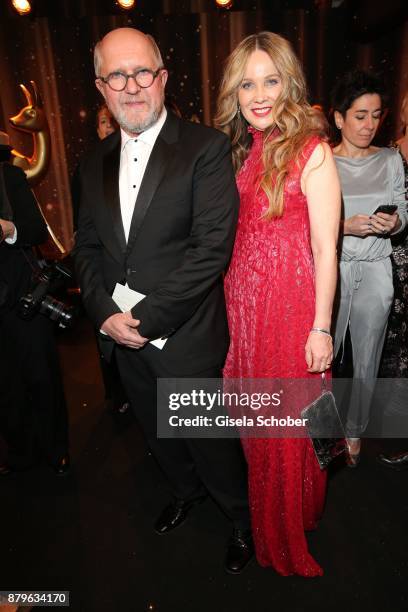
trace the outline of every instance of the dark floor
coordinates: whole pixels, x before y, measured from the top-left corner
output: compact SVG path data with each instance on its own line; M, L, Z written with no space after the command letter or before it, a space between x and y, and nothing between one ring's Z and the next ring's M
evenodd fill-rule
M376 463L375 455L386 446L375 440L366 441L361 465L358 470L340 469L331 474L326 509L318 531L309 536L311 550L324 569L324 577L315 579L283 578L270 569L262 569L253 562L241 576L227 576L222 569L224 545L229 535L229 524L210 500L196 508L182 528L164 537L154 535L152 523L158 511L167 500L167 492L158 469L147 451L134 422L121 423L104 409L101 383L91 327L83 320L74 332L61 336L60 342L71 421L72 473L65 477L58 477L45 466L3 478L1 484L1 542L0 589L67 590L71 592L71 610L85 612L127 611L132 612L221 612L312 611L329 609L333 612L408 612L408 473L389 472ZM408 442L395 440L391 445L398 447Z

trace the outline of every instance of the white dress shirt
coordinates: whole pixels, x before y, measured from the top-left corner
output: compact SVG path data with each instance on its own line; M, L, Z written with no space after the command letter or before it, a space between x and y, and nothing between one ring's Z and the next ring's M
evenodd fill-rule
M151 127L136 137L132 137L127 134L121 129L121 147L119 181L119 189L121 213L126 240L128 240L134 208L141 184L153 147L167 117L167 112L165 106L157 122Z

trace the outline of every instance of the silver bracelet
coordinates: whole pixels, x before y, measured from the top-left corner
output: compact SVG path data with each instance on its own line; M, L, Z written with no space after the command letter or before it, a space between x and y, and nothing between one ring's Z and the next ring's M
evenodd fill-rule
M311 332L314 332L323 334L328 336L331 337L330 331L322 328L314 327L311 330Z

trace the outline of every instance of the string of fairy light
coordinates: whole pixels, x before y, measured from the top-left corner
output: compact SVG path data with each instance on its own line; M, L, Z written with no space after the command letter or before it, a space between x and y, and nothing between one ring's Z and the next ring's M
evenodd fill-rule
M33 0L11 0L12 6L18 14L23 15L27 15L31 12L32 8ZM129 10L133 9L137 7L137 0L113 0L112 4L118 6L124 10ZM233 4L233 0L214 0L215 5L220 8L225 9L230 9Z

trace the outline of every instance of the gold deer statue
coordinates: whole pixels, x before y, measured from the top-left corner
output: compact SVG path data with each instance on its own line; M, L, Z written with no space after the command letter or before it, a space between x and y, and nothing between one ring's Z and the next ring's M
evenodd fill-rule
M27 177L29 183L32 187L38 184L44 177L48 169L51 155L50 135L49 126L43 106L42 100L35 82L31 80L31 93L24 84L19 84L26 97L27 105L22 108L18 114L9 119L11 124L15 129L32 134L33 140L33 153L31 157L26 156L14 149L11 152L11 163L23 169ZM56 247L57 253L54 257L66 254L66 250L56 236L46 219L37 200L38 208L46 224L50 237L50 249Z
M33 153L31 157L26 156L14 149L12 151L12 163L25 171L28 180L31 186L37 185L45 175L47 171L50 159L51 150L49 125L44 110L42 100L35 82L30 80L32 92L23 84L19 84L26 98L27 105L22 108L18 114L9 119L11 124L15 129L32 134L33 140Z

